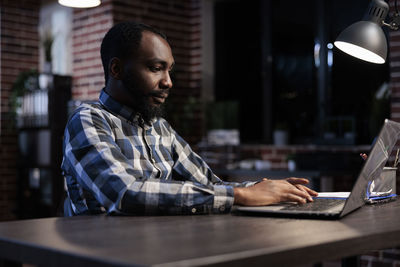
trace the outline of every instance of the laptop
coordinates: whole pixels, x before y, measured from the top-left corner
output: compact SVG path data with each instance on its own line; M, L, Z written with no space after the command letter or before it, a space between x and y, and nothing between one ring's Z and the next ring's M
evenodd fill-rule
M358 177L348 197L341 195L333 195L329 197L316 197L313 201L305 204L287 203L281 203L273 205L263 206L238 206L234 208L241 213L261 214L290 217L306 217L334 219L340 218L359 208L365 204L367 200L367 190L369 185L374 179L379 177L398 139L400 132L400 123L386 119L377 138L362 167Z

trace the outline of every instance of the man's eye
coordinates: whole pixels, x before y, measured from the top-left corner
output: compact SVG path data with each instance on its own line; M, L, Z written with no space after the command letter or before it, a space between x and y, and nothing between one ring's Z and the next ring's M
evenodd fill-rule
M152 67L148 68L153 72L156 72L161 71L161 68L159 67Z

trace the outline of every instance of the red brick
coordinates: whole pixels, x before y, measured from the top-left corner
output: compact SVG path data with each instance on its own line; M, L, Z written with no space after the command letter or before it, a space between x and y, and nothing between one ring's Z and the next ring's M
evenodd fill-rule
M10 95L10 88L18 74L22 71L33 68L38 69L39 51L39 37L38 33L39 11L39 6L37 1L33 1L13 0L14 1L3 0L1 12L1 56L1 83L2 93L1 97L2 101L1 106L1 123L2 131L0 139L1 146L0 155L0 190L2 197L0 201L1 211L0 216L0 220L8 220L15 219L14 209L15 211L17 189L16 162L18 150L17 149L17 136L15 130L10 125L11 122L7 119L10 115L4 112L8 110L8 98Z
M398 104L398 96L400 89L400 83L399 85L400 77L400 47L398 44L400 40L400 34L397 32L390 32L390 43L389 43L391 54L390 52L390 57L391 65L390 63L391 83L392 94L391 113L391 118L393 119L400 120L400 110ZM389 1L392 11L394 4L394 0Z

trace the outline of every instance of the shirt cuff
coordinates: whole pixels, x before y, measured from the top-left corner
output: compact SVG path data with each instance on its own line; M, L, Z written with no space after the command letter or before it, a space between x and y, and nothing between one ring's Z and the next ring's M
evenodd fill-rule
M234 191L232 186L218 185L214 185L214 198L213 209L213 213L226 213L230 211L233 205L234 201Z
M261 181L256 181L246 182L242 183L244 184L244 187L249 187L254 185L262 181L260 180Z

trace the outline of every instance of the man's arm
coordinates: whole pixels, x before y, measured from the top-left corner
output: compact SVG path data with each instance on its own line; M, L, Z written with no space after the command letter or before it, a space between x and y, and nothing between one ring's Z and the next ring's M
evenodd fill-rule
M251 206L266 205L280 202L289 201L304 203L308 201L313 201L312 196L316 196L317 192L306 187L308 180L303 178L289 178L281 180L270 180L265 178L260 182L231 183L225 182L218 178L211 170L201 157L191 150L190 146L170 127L171 134L173 135L173 145L177 159L175 169L181 175L185 176L204 184L221 184L234 186L234 204Z
M204 184L194 181L175 181L155 179L150 179L143 170L141 158L128 158L121 152L120 145L116 143L112 125L97 110L85 109L74 115L68 124L65 134L64 157L63 168L71 177L75 177L80 186L86 191L90 192L99 203L110 213L142 214L165 213L172 214L215 213L228 212L233 204L233 187L221 185Z

